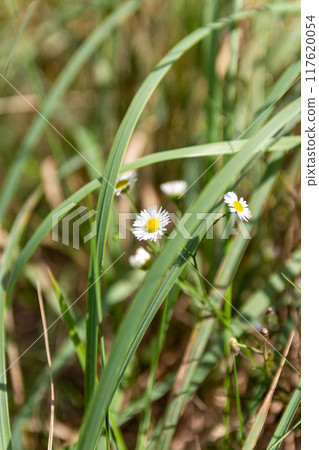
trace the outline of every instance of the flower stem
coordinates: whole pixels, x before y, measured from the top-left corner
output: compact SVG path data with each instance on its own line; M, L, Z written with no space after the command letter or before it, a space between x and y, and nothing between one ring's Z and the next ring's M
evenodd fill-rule
M126 195L128 200L134 213L138 214L138 212L133 200L131 196L127 190Z

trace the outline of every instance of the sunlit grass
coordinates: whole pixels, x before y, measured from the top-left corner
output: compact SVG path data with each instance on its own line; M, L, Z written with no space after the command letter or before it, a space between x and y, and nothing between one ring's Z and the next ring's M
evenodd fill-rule
M6 149L1 161L0 222L1 226L0 347L0 448L47 448L48 437L50 378L44 351L40 317L35 286L43 292L49 332L55 400L54 448L145 448L165 450L171 448L253 448L256 444L275 449L291 432L299 440L299 289L300 260L299 247L299 124L300 118L299 3L278 1L264 8L244 2L168 2L132 0L126 2L58 3L53 4L6 2L3 8L0 90L1 129ZM157 203L180 218L191 238L172 222L160 240L142 242L152 258L142 271L128 262L139 244L128 228L126 239L120 239L119 213L140 211ZM80 250L51 239L55 216L60 223L77 205L97 211L96 236L84 242L94 222L93 215L82 230ZM247 200L252 216L242 233L224 235L226 223L242 218L239 210L232 214L222 197L230 190ZM159 184L173 180L186 180L189 189L181 197L166 195ZM139 176L124 186L118 176L130 170ZM214 239L207 239L207 226L214 227ZM156 232L154 222L146 231Z

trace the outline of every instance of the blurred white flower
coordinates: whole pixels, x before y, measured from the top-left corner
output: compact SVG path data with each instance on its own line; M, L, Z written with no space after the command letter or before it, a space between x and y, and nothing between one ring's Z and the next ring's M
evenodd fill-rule
M171 198L176 198L184 194L187 189L188 186L186 181L182 180L178 180L176 181L166 182L161 184L160 187L161 191L166 195Z
M151 261L151 256L143 247L139 247L134 255L129 256L129 262L130 264L133 268L146 269L149 265Z
M157 206L153 206L140 212L137 217L133 224L134 230L132 230L133 233L138 240L148 240L155 241L163 235L166 230L166 225L171 222L168 212L164 210L163 211L161 206L158 212L157 210Z
M230 207L230 211L233 213L237 213L240 219L244 221L248 221L252 218L251 211L249 210L247 202L241 197L239 201L237 195L233 192L228 192L228 193L224 195L224 200L226 204Z
M117 182L115 186L115 195L118 196L124 191L134 182L137 180L137 176L135 172L133 171L129 171L118 176Z

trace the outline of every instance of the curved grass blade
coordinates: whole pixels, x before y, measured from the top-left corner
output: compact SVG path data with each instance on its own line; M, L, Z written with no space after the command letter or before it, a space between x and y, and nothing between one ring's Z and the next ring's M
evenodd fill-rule
M223 155L226 151L228 156L240 151L248 140L239 140L237 141L231 141L217 142L193 146L172 150L168 150L147 155L140 158L132 162L125 164L121 167L120 173L141 168L147 165L179 159ZM299 136L286 136L273 143L269 141L269 147L267 151L272 152L283 151L287 151L300 146L301 140Z
M106 410L109 406L115 391L122 378L126 367L150 323L164 299L182 272L186 264L181 257L177 257L187 243L189 253L195 251L206 232L206 221L197 221L195 212L207 213L212 211L221 196L240 172L252 158L256 151L265 152L265 142L277 133L291 120L300 114L300 99L297 99L281 111L260 130L254 138L250 139L241 152L233 156L229 161L206 186L199 197L189 211L191 215L186 227L189 232L193 237L189 244L178 229L175 238L169 240L146 276L144 281L132 302L118 330L105 368L102 372L99 385L96 390L85 416L78 444L78 449L85 449L95 444L103 419ZM165 281L161 281L166 274ZM185 259L189 257L187 252Z

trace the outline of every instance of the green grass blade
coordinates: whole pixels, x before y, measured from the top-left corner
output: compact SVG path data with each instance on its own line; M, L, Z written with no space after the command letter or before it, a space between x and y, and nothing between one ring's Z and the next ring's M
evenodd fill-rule
M62 293L60 288L51 270L49 270L49 274L60 306L62 316L67 328L70 337L73 343L80 363L83 370L85 366L85 349L82 342L80 338L73 318L70 309L70 307Z
M36 249L44 238L53 227L53 221L55 214L60 213L59 220L60 220L74 207L74 203L78 203L91 192L98 188L101 184L100 180L96 179L84 186L72 195L50 213L46 217L25 246L13 268L12 272L6 285L7 290L10 295L18 278L23 268Z
M289 283L300 292L301 292L300 286L299 288L286 274L282 273L281 274L288 282Z
M240 151L247 142L247 140L238 140L236 141L230 141L218 142L187 147L178 149L159 152L144 156L132 162L123 165L120 171L121 173L132 170L138 169L147 165L185 158L193 158L209 156L216 156L221 155L227 152L227 155L231 155ZM266 150L272 152L288 151L299 146L301 141L299 136L286 136L273 143L269 140L269 148Z
M242 138L249 138L263 125L273 112L275 105L274 103L283 96L283 94L289 90L291 86L295 83L299 76L301 71L301 64L299 59L289 66L280 78L276 82L266 97L262 108L257 111L254 117L253 125L245 132Z
M301 383L299 383L290 400L282 416L273 436L266 450L275 450L279 449L282 437L285 435L299 407L301 402Z

